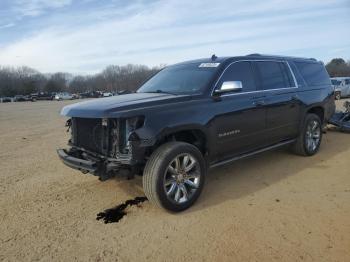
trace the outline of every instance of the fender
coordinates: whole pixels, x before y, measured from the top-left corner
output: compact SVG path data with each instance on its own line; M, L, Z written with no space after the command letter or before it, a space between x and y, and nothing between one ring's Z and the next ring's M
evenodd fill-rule
M153 146L157 144L157 142L161 141L168 136L182 131L198 131L202 133L205 139L205 147L208 148L209 135L208 128L205 126L198 124L185 124L183 125L174 126L170 127L166 127L160 130L146 130L142 128L139 129L134 132L138 135L139 139L140 137L141 142L140 146Z

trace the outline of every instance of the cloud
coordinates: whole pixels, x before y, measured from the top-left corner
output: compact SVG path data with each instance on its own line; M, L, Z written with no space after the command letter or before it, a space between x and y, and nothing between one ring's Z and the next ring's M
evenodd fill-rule
M218 55L242 55L255 52L307 56L314 56L320 59L327 59L331 54L331 50L350 45L350 37L343 37L341 45L334 40L349 27L348 7L344 6L344 1L325 0L321 2L315 0L305 1L282 1L278 0L262 1L253 1L248 6L245 1L204 0L180 1L170 0L166 1L133 1L123 5L119 2L112 2L102 5L97 2L87 2L78 9L53 15L43 22L46 26L37 28L24 37L4 46L0 50L0 62L6 64L31 66L44 72L65 71L76 73L87 73L99 71L108 64L123 64L132 63L154 65L164 63L168 64L200 57L207 57L214 53ZM64 1L56 1L62 3L50 6L62 7ZM41 4L41 10L48 9ZM342 52L349 53L349 47Z
M9 28L15 26L15 23L6 23L8 24L0 25L0 31L2 29Z
M28 0L15 0L14 3L14 10L22 16L37 16L51 9L55 9L64 7L71 4L72 0Z

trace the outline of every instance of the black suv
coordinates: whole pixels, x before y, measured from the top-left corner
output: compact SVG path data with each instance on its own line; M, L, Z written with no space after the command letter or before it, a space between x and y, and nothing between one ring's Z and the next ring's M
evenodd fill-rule
M59 149L58 154L65 164L86 173L92 173L104 180L116 174L128 173L131 178L134 174L143 175L143 185L146 196L153 203L170 211L181 211L191 206L201 193L208 168L219 166L258 153L289 144L297 154L308 156L314 155L319 149L322 137L322 129L335 110L334 93L329 77L322 63L313 59L259 55L255 54L238 57L215 57L190 61L166 67L150 79L135 93L94 100L66 106L62 110L61 114L70 118L66 123L71 129L70 149Z
M32 101L41 100L53 100L55 96L56 93L43 92L39 92L37 93L31 94L31 99Z

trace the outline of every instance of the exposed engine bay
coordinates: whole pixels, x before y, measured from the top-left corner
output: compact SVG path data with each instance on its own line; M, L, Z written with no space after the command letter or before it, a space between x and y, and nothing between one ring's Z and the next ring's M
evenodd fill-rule
M91 173L100 177L101 180L105 180L113 176L117 173L121 173L125 174L130 178L139 171L139 167L142 163L142 159L137 159L137 152L134 153L134 143L137 143L138 137L132 132L143 125L143 117L135 117L128 119L86 118L71 118L67 120L66 125L71 133L71 138L67 144L71 147L68 151L64 150L58 153L63 157L72 160L71 167L78 169L84 173Z

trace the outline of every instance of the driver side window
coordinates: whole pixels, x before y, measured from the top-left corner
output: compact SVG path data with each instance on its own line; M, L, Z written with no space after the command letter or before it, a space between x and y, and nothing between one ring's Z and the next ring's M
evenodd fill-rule
M236 62L232 64L227 68L222 76L219 81L217 87L219 87L224 83L222 82L236 81L240 81L242 84L242 91L240 92L245 92L256 91L256 87L254 77L252 70L251 63L247 61L244 61L240 62Z

